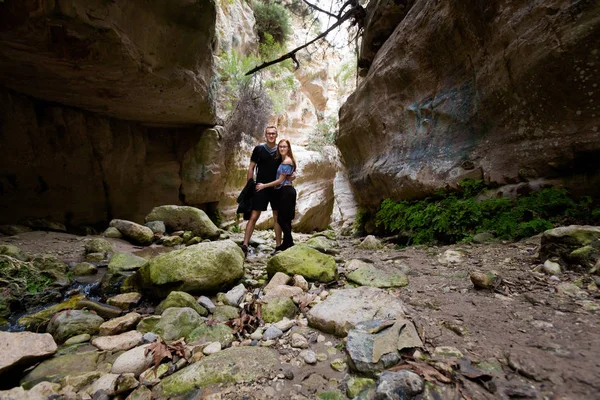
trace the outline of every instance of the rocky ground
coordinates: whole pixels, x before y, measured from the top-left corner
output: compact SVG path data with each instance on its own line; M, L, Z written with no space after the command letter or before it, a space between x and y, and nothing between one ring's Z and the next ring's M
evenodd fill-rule
M312 283L306 293L313 296L304 302L298 301L301 311L288 325L279 323L284 335L267 340L265 335L241 336L230 347L267 348L274 349L278 358L273 364L267 358L254 360L254 364L235 364L257 369L257 376L242 383L211 385L196 393L200 398L225 399L313 398L334 399L352 397L359 378L367 375L351 373L344 339L308 326L306 315L313 306L324 303L340 288L350 288L347 278L357 260L385 271L400 271L408 277L409 285L385 290L404 304L408 319L414 322L422 342L422 347L403 352L404 359L388 370L397 372L406 369L414 372L427 382L419 398L437 399L547 398L552 399L594 399L600 391L600 342L598 338L600 294L597 289L598 279L583 273L567 272L556 276L545 274L540 267L539 254L540 238L536 237L518 243L496 242L435 247L397 248L391 244L379 249L361 249L359 239L338 237L332 248L324 250L334 254L339 271L339 278L329 283ZM29 232L0 238L0 244L11 244L30 254L50 254L67 263L81 262L85 257L84 244L90 238L50 232ZM254 250L246 260L244 281L249 293L257 293L267 282L265 275L273 232L257 232ZM134 253L146 257L173 250L162 246L135 246L122 239L109 239L114 251ZM477 271L494 271L497 278L489 289L475 289L469 275ZM74 350L67 350L68 346L59 346L59 353L82 352L96 349L85 342ZM142 315L156 304L145 303L135 311ZM310 235L296 235L297 242L306 242ZM262 358L262 353L248 353L248 358ZM113 363L121 351L106 357ZM235 241L241 240L241 234L230 234ZM0 398L11 398L6 392L0 392ZM205 361L216 356L208 351ZM361 398L372 398L366 391ZM221 297L211 297L216 304Z

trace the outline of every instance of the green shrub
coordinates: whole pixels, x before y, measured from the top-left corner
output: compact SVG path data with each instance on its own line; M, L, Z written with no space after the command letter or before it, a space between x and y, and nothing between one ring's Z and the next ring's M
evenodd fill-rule
M382 228L388 233L409 233L411 244L444 243L451 243L468 240L475 234L481 232L494 232L497 237L503 239L518 239L531 236L549 229L558 224L579 223L593 223L600 220L600 214L593 209L591 199L587 198L575 202L564 188L547 188L515 200L500 198L477 201L476 197L484 188L482 181L463 181L460 185L461 191L453 193L438 193L433 197L422 200L397 202L387 199L383 201L376 215L376 225Z
M338 117L336 113L322 119L316 126L313 132L309 133L307 149L315 151L320 151L323 146L332 145L334 144L335 139L338 127Z
M256 28L260 43L264 43L267 37L266 34L271 35L274 41L282 45L285 43L291 32L290 18L286 9L281 5L274 2L264 3L259 1L253 2L253 10L256 22Z

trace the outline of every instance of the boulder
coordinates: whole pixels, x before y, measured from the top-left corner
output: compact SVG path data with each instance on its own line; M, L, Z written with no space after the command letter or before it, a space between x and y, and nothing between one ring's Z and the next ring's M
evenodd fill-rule
M109 373L101 377L83 391L94 398L97 398L99 393L109 396L114 396L124 392L128 392L138 387L139 383L131 373L123 374L117 374Z
M277 297L279 298L272 298L264 301L261 310L261 315L263 319L266 323L272 323L277 322L281 320L285 317L292 319L296 316L297 311L298 311L293 301L289 298Z
M102 235L105 237L110 238L115 238L119 239L123 237L123 234L116 228L112 227L108 227L103 233Z
M369 250L375 250L383 248L383 246L380 240L374 236L372 235L368 235L358 246L358 248Z
M276 272L282 272L289 275L299 274L310 280L315 280L321 282L330 282L336 280L338 276L337 266L333 257L320 253L320 252L305 245L296 245L270 258L267 265L267 271L269 276L273 276Z
M203 323L203 321L199 314L194 309L187 307L173 307L165 309L160 318L151 331L161 336L164 340L169 341L177 340L182 337L186 337L198 326Z
M340 252L336 249L337 245L336 241L320 235L311 238L304 243L308 246L323 253L334 255Z
M58 343L62 343L70 337L85 333L92 335L94 335L98 333L100 325L104 322L103 318L86 310L68 310L60 312L53 317L48 325L47 331L51 334Z
M361 322L348 332L346 347L353 369L369 375L374 375L397 364L401 359L398 351L406 348L421 347L422 343L412 322L404 319L396 320L374 320Z
M324 301L314 306L307 314L309 325L317 329L340 336L346 336L349 330L353 329L355 325L361 322L376 319L392 319L404 316L406 311L403 301L381 289L368 287L360 287L353 289L342 289L333 291Z
M224 347L229 346L235 339L232 328L222 323L210 324L202 323L186 336L186 341L190 343L202 344L214 342L219 342Z
M29 332L0 332L0 354L3 354L0 358L0 375L5 372L18 369L22 370L54 354L57 350L57 346L51 335L47 333L41 334Z
M135 327L141 319L141 315L134 312L132 312L117 318L112 319L101 324L99 328L99 336L106 336L117 335L135 328Z
M166 309L173 307L188 307L194 309L199 315L204 316L208 315L208 311L195 300L194 297L187 293L178 291L172 291L155 309L155 314L159 315L163 313Z
M594 226L587 226L571 225L548 230L543 233L541 240L540 254L540 258L543 262L553 257L557 257L567 264L573 259L577 260L578 258L571 255L576 250L588 246L597 252L600 248L600 227ZM585 267L590 267L586 263Z
M76 295L61 303L49 307L32 314L26 315L20 318L17 322L17 324L29 330L37 330L47 324L54 315L63 310L74 309L79 301L85 299L85 295L82 294Z
M226 322L232 319L238 318L240 315L240 309L237 307L226 305L221 305L217 306L213 312L213 318L218 321L222 322Z
M78 352L77 353L55 356L42 362L27 374L20 382L25 389L29 389L38 383L43 381L58 382L66 376L74 376L83 375L87 373L97 371L98 365L106 359L106 353L96 351Z
M117 307L123 310L127 310L139 303L142 297L140 293L134 292L126 293L117 295L107 299L107 304Z
M111 336L101 336L93 339L91 344L101 350L114 352L121 351L125 351L141 344L142 342L142 333L134 330L117 335Z
M378 378L375 396L376 399L388 400L401 399L412 399L423 391L425 384L424 379L414 372L406 370L399 370L401 371L387 372L383 372Z
M103 277L101 281L101 287L104 292L111 293L118 292L124 281L129 277L137 270L148 263L148 260L130 253L124 253L118 252L113 254L110 260L106 274Z
M121 374L130 373L137 377L148 368L152 365L152 353L150 352L146 353L146 349L150 344L144 344L146 345L139 346L129 350L119 356L113 363L111 371L114 374Z
M166 232L166 227L164 222L162 221L149 221L151 222L146 222L144 225L151 229L154 233L165 234Z
M74 266L70 271L73 276L82 276L93 275L97 273L98 272L98 268L94 265L88 262L81 262Z
M134 244L143 245L149 245L153 242L154 234L151 229L145 226L136 223L131 221L117 219L113 219L110 223L110 227L115 227L123 234L124 238Z
M194 235L203 238L214 239L218 237L220 233L218 228L203 211L194 207L186 206L166 205L153 208L151 212L145 218L146 222L157 221L163 221L170 231L187 230L192 231Z
M406 275L399 271L386 268L376 267L371 264L367 264L354 270L347 275L348 280L349 280L363 286L367 286L383 288L394 287L402 287L408 285L408 279Z
M0 244L0 255L6 255L17 259L21 261L27 261L29 258L29 256L16 246L8 244Z
M99 238L92 238L94 239L89 239L85 241L84 249L86 254L93 253L108 253L113 251L111 243L105 239Z
M152 260L138 271L138 277L141 288L146 293L159 297L164 297L173 290L189 292L196 291L213 291L231 285L244 276L244 256L240 247L230 240L201 243L160 255Z
M227 385L254 381L262 377L267 377L276 371L279 365L278 356L273 350L262 347L231 347L203 359L165 378L153 389L153 398L162 399L180 396L206 386L218 384Z

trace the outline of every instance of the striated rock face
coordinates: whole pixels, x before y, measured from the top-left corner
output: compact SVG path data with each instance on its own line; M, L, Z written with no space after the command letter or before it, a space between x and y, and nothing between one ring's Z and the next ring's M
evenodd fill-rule
M561 181L572 188L588 194L599 195L597 160L600 156L600 135L599 76L600 51L595 44L600 41L600 6L594 1L575 2L564 0L540 1L513 1L499 0L471 3L452 1L417 0L376 54L365 79L340 110L340 129L337 141L360 205L377 206L383 198L402 199L424 196L441 187L452 185L466 177L482 178L494 183L505 184L542 178Z
M198 123L215 124L214 108L209 92L212 69L212 44L215 33L216 11L214 1L177 0L169 1L117 0L108 2L103 0L37 1L30 0L0 4L0 83L13 90L41 99L77 107L116 118L162 124Z

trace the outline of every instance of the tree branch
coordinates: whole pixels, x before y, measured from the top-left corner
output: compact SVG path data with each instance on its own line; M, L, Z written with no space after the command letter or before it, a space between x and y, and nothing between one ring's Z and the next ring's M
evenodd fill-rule
M339 15L336 15L320 8L317 6L308 2L309 1L304 0L302 1L310 7L331 17L338 19L340 18Z
M362 7L358 6L359 7L354 7L349 10L341 17L330 27L325 31L320 34L312 40L296 48L276 59L271 61L265 62L249 71L244 75L246 76L251 75L258 71L268 67L286 60L287 59L293 59L297 63L296 57L296 53L301 50L307 47L317 41L325 37L326 35L349 19L356 16L360 16L364 11ZM296 64L296 68L298 68L300 64Z

